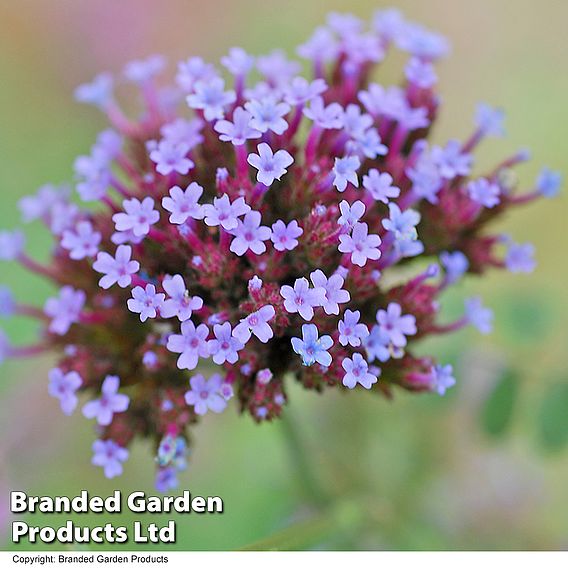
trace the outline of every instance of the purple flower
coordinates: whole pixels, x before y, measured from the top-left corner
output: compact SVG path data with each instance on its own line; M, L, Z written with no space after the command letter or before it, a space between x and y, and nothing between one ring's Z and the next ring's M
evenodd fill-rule
M257 382L263 385L267 385L271 381L273 377L273 373L272 372L269 368L264 368L266 369L262 369L256 374L256 378Z
M114 413L126 412L130 401L127 395L119 393L120 380L118 376L113 376L109 375L104 379L101 389L101 398L87 402L82 409L83 415L88 419L96 419L98 424L102 426L108 426L112 422Z
M244 198L240 197L231 203L228 195L224 194L220 197L215 197L212 204L207 204L203 205L203 211L205 218L205 223L209 226L216 226L221 225L227 232L237 228L239 223L238 217L246 214L251 211L250 206L246 204Z
M177 368L194 370L200 358L209 358L209 351L207 342L207 338L209 334L209 329L206 324L201 324L196 328L192 321L186 320L181 325L181 335L169 335L167 342L167 349L171 352L181 354L177 361Z
M405 67L405 75L409 82L423 89L429 89L435 85L437 81L437 76L434 67L431 63L412 56Z
M74 203L65 203L61 202L56 204L51 208L49 227L54 235L61 236L65 230L72 229L78 220L79 209Z
M363 155L367 158L376 159L378 155L383 156L387 154L388 150L386 146L381 143L381 139L376 128L369 128L369 129L355 137L351 144L353 151Z
M426 127L429 125L428 110L424 107L415 108L410 106L405 102L401 106L397 108L393 114L393 118L406 130L411 131Z
M234 397L234 393L233 389L230 383L223 383L220 389L219 388L219 392L223 398L227 401Z
M111 240L115 245L132 244L136 245L141 243L145 237L144 235L140 236L135 236L132 230L128 231L112 233Z
M317 326L313 324L302 324L302 339L296 337L290 338L294 352L301 356L303 365L310 366L316 362L325 367L329 367L332 361L332 357L327 351L333 346L333 339L328 335L319 336L319 332Z
M481 298L477 297L473 297L465 300L465 318L467 322L475 327L483 334L489 334L492 330L493 313L492 310L483 306Z
M175 171L180 174L185 175L195 166L194 162L187 157L190 148L188 144L184 142L176 144L166 138L159 142L157 146L150 151L150 158L156 165L156 171L163 175L167 175Z
M233 122L223 119L216 122L214 128L220 135L220 140L227 142L231 142L233 145L238 146L245 144L246 140L253 139L261 137L261 131L254 125L251 112L240 107L236 107L233 113Z
M96 440L93 444L92 449L94 453L92 460L92 464L103 468L105 476L110 479L122 474L123 470L122 463L128 459L129 453L127 449L120 446L109 438L108 440Z
M335 158L333 170L334 177L333 184L340 192L344 192L349 182L355 187L359 186L357 174L357 169L360 167L361 163L357 156L346 156L342 158Z
M250 153L247 159L248 163L258 170L257 177L257 181L269 187L276 179L280 180L283 175L287 173L287 168L292 164L294 160L290 154L285 150L278 150L275 154L267 143L260 143L257 148L258 154Z
M410 53L414 56L424 60L435 60L447 55L450 49L449 44L445 37L437 33L433 32L418 24L408 22L404 25L403 32L397 35L395 41L399 48Z
M229 50L229 55L221 57L221 63L232 75L237 76L244 77L250 72L254 65L255 58L247 53L245 50L239 47L234 47Z
M484 103L481 103L477 105L475 117L475 122L478 129L485 135L499 137L504 135L504 128L503 124L505 116L504 111L498 108L494 108Z
M145 368L151 371L158 368L159 360L158 356L155 352L151 351L147 351L143 354L142 361Z
M258 57L257 62L257 68L263 76L267 79L270 84L279 85L287 84L292 77L299 72L300 66L298 62L289 60L283 51L278 49L265 56Z
M307 321L312 320L314 313L314 307L322 306L326 301L326 292L324 288L318 287L310 289L308 280L302 277L295 280L294 287L287 285L283 285L280 290L280 294L284 299L284 307L288 313L299 313L300 316Z
M161 317L166 318L177 317L182 322L188 320L191 316L193 311L200 310L203 306L203 299L198 296L190 296L188 292L182 276L178 274L172 277L163 279L162 286L169 297L160 307L160 313Z
M387 173L380 173L377 169L373 168L368 171L367 175L363 175L363 187L370 193L374 200L387 204L390 198L397 198L400 194L400 189L397 187L392 185L393 179L391 175Z
M371 362L377 359L382 362L386 362L391 358L392 352L392 346L390 340L390 335L388 331L377 325L374 325L371 329L369 334L363 341L364 346L366 351L368 360Z
M349 13L345 13L331 12L327 17L327 22L330 28L333 30L344 39L351 36L359 34L363 27L363 22L360 18Z
M25 238L23 232L19 231L0 231L0 260L5 261L11 261L16 259L20 256L24 249L25 243Z
M327 315L339 314L339 305L348 302L351 296L347 290L342 289L344 282L344 278L337 273L332 275L328 279L322 271L318 269L310 274L310 278L315 288L323 288L325 292L324 300L321 305Z
M156 491L165 493L178 487L179 482L177 478L177 473L175 467L164 467L158 469L156 473L155 483L155 487Z
M154 209L154 201L151 197L147 197L141 202L135 198L124 200L123 205L125 212L121 212L113 215L113 219L117 231L132 231L135 236L140 237L148 234L151 226L158 222L160 217L159 212Z
M452 284L458 281L467 271L469 267L469 262L466 256L461 251L456 251L452 252L444 252L440 253L440 260L446 272L445 281L448 284Z
M249 292L257 291L261 289L262 289L263 284L262 279L261 279L256 275L248 281L248 288Z
M112 176L109 165L109 161L107 157L81 156L74 161L74 171L79 181L76 187L78 194L83 201L97 201L107 195L108 188L112 181Z
M283 118L290 110L290 104L279 102L273 97L268 96L258 100L253 100L245 103L245 108L252 114L251 126L258 131L264 133L271 131L279 135L283 133L288 127L287 121Z
M126 79L135 83L142 84L148 81L161 72L164 68L166 64L165 58L160 55L153 55L141 60L135 60L128 63L125 67L123 72Z
M359 68L368 63L376 63L383 60L386 54L385 50L381 41L375 34L365 33L358 33L345 36L343 40L343 49L346 54L346 60L343 66L347 73L356 73Z
M112 129L108 129L98 133L96 141L91 150L91 153L94 158L101 160L101 162L107 161L108 164L114 159L120 155L123 144L123 137Z
M526 273L530 273L534 271L536 264L534 258L535 247L530 243L518 244L513 242L509 243L507 252L505 258L505 265L508 270L513 273L518 273L522 272Z
M467 190L469 196L471 200L479 204L488 208L491 208L497 205L500 201L500 189L498 185L490 182L484 178L479 178L468 183Z
M257 100L262 99L266 97L272 97L278 99L282 98L282 89L279 85L270 84L264 81L260 81L250 88L244 90L244 95L247 100Z
M352 263L362 267L366 264L367 260L378 260L382 254L379 248L381 241L380 237L375 234L368 234L368 224L356 222L351 235L344 234L339 236L340 243L338 249L341 253L350 253Z
M11 291L8 287L4 286L0 286L0 317L11 317L14 313L16 309L16 305Z
M433 147L431 154L432 160L437 166L442 177L446 179L452 179L458 176L468 176L471 170L472 160L472 155L462 152L462 144L457 140L450 140L444 148L437 146Z
M359 200L350 205L346 200L340 201L339 207L341 214L338 220L338 224L352 229L355 225L363 216L366 210L364 203Z
M409 257L413 257L422 254L424 251L424 246L422 242L418 240L403 240L395 240L394 249L396 253L401 258Z
M201 416L206 414L208 410L218 413L223 412L227 406L227 402L220 392L223 384L223 378L218 374L213 375L207 380L203 375L199 374L190 378L190 384L191 390L187 391L185 395L185 401L189 406L193 406L196 414Z
M299 226L297 221L293 220L287 225L281 220L277 220L271 227L272 232L271 237L275 249L279 251L292 250L299 244L297 238L303 234L303 229Z
M149 318L153 319L157 317L158 310L161 308L165 299L165 294L156 292L156 287L152 284L148 284L143 288L137 285L132 291L132 298L127 301L128 308L131 312L139 314L141 322L145 322Z
M351 390L358 384L362 385L365 389L370 389L372 385L376 383L378 379L377 377L369 372L368 364L360 353L355 353L352 358L345 358L342 362L342 366L345 371L345 374L342 380L342 384Z
M108 73L103 73L96 76L91 83L83 84L76 88L74 93L75 99L79 102L87 104L91 104L103 109L107 107L112 100L113 94L113 77Z
M230 230L235 238L231 241L230 250L239 256L243 256L249 250L258 255L264 253L266 249L265 241L271 238L271 231L269 227L261 226L261 214L257 211L250 211L245 216L243 220L237 219L237 228Z
M397 109L404 105L404 96L402 90L397 87L391 87L387 89L376 83L371 83L366 91L361 90L358 94L359 99L369 113L374 116L386 115L390 118L394 118L394 115Z
M549 170L551 169L545 167L540 171L536 181L536 188L539 193L545 197L550 198L555 197L558 193L562 185L562 176L560 172Z
M77 260L95 256L98 251L98 247L101 241L102 237L99 232L94 230L92 224L88 221L82 221L76 224L75 230L67 230L63 231L63 237L61 241L61 246L70 251L70 258Z
M4 331L0 328L0 364L3 363L6 358L10 356L11 352L11 346L9 340Z
M93 264L93 269L98 272L105 275L99 281L100 288L107 289L116 283L119 287L125 288L131 284L132 279L132 275L137 273L140 268L139 262L131 260L132 250L130 246L124 245L120 245L117 249L114 257L105 252L99 252L96 260Z
M317 65L320 65L331 60L337 56L338 50L338 44L333 33L328 29L324 27L317 27L309 40L298 47L297 52L301 57L311 60Z
M189 146L189 150L202 143L204 139L201 133L205 122L198 118L195 118L189 121L181 118L178 118L172 122L164 124L161 128L160 132L165 140L166 139L173 144L177 145L181 143L185 143Z
M326 107L322 97L317 96L311 100L310 107L304 108L303 112L305 116L314 122L318 127L325 129L340 129L343 125L343 109L339 103L332 103Z
M446 390L454 386L456 382L455 378L453 376L453 369L452 365L436 365L431 368L430 376L431 378L430 389L436 392L441 396L445 395Z
M258 310L252 313L245 318L240 320L240 323L233 329L233 336L244 344L248 343L252 332L263 344L273 337L273 332L270 326L267 322L274 318L275 314L275 308L271 305L265 305Z
M21 213L23 222L28 223L37 219L47 219L52 209L57 203L66 202L69 196L69 189L66 187L59 188L49 184L39 188L35 195L29 195L24 197L17 203Z
M359 347L362 341L369 336L369 331L366 325L362 323L359 323L360 313L358 310L354 311L347 309L344 314L343 320L340 320L338 324L339 337L339 341L341 345L345 346L349 344L353 347Z
M208 341L209 352L212 356L215 363L220 365L226 362L233 364L238 360L238 351L242 349L244 345L240 340L232 335L232 328L229 322L214 325L214 330L215 339Z
M411 314L403 315L401 307L398 303L392 302L388 304L386 310L378 309L376 316L377 322L381 329L387 333L390 342L396 347L404 347L407 343L406 336L417 334L416 322L416 318Z
M355 104L349 104L346 108L343 115L343 129L350 137L355 138L362 136L365 131L373 125L373 118L368 114L362 113L359 105Z
M71 415L75 409L78 403L78 399L76 392L80 387L82 383L81 377L77 372L73 371L65 373L59 368L54 368L49 371L49 384L48 389L49 395L59 400L62 412L67 415Z
M218 119L222 119L224 115L224 108L236 101L236 95L234 91L224 91L225 85L224 80L218 77L214 77L204 81L199 81L194 84L194 93L187 96L186 100L190 108L203 110L204 118L208 121L212 121Z
M400 11L398 9L390 8L389 9L379 10L375 12L373 20L373 29L383 38L389 43L405 32L406 22Z
M303 77L298 76L293 79L285 89L285 101L291 105L302 105L323 93L327 90L327 85L323 79L317 79L311 82L310 82Z
M176 77L176 82L183 91L188 92L192 91L196 83L200 82L206 82L216 77L217 73L213 65L204 62L204 60L200 57L192 57L187 60L178 63L178 71Z
M420 221L420 214L412 209L408 209L403 212L400 209L395 203L389 203L389 218L382 221L383 227L388 231L392 233L397 241L409 241L416 240L417 236L416 227Z
M178 186L172 187L169 191L169 196L162 199L162 207L171 213L169 220L171 224L183 225L189 218L198 219L203 219L204 215L203 207L199 204L199 200L203 192L203 187L195 182L191 182L184 191Z
M161 440L158 449L156 457L157 462L162 468L172 463L175 458L178 444L178 439L181 439L168 434L166 434Z
M442 187L444 181L440 172L440 167L434 161L433 157L423 153L418 160L414 167L407 169L405 173L412 182L412 190L415 195L434 204L438 204L438 199L437 195ZM448 166L445 172L450 172L450 166Z
M52 318L49 328L50 332L60 335L65 335L72 324L78 322L87 297L83 290L77 290L70 286L64 286L59 292L59 297L48 299L45 304L44 311L46 315Z

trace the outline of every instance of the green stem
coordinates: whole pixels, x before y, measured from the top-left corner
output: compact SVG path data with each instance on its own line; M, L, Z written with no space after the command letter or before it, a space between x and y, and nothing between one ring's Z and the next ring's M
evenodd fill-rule
M305 550L311 545L318 544L323 538L327 537L334 528L335 524L334 519L322 513L310 519L295 524L273 534L250 545L241 548L242 551L278 551Z
M343 537L348 534L358 531L364 522L364 518L361 507L356 503L348 501L339 501L329 508L323 509L308 519L300 521L265 538L239 549L245 551L271 551L278 550L282 551L303 550L308 550L312 547L329 541L334 538Z
M308 457L293 416L290 416L289 408L284 414L281 420L281 428L287 444L292 463L294 467L303 492L307 501L312 503L320 508L329 503L329 499L320 485L310 465Z

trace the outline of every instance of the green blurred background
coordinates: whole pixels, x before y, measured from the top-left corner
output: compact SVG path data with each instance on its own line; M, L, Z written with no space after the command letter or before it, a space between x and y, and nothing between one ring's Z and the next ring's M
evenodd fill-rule
M331 549L568 549L568 330L566 197L518 210L497 229L510 232L518 242L533 241L538 247L538 270L530 277L496 273L482 280L471 279L445 298L444 308L448 318L459 311L463 296L478 292L496 312L495 334L484 339L471 330L423 346L457 367L458 386L444 398L398 393L392 403L366 393L329 392L322 396L291 388L287 423L257 426L231 409L221 416L206 416L199 428L189 470L181 477L181 485L200 495L222 495L227 510L222 516L178 517L178 549L236 549L244 546ZM452 56L438 67L444 106L433 139L464 138L471 132L474 105L481 100L507 108L507 139L486 142L478 156L481 169L525 145L532 149L534 160L518 170L521 181L528 188L542 163L566 171L568 100L568 3L549 0L448 0L375 2L360 0L353 2L302 0L275 1L107 0L15 0L0 2L0 158L1 226L11 228L17 224L16 201L44 183L70 180L73 157L87 151L104 122L95 111L72 103L72 88L103 70L119 71L128 59L161 52L175 60L196 54L216 59L237 44L256 54L281 46L290 53L331 10L349 11L368 18L376 8L396 5L407 15L447 35L453 44ZM148 447L136 445L123 477L109 481L90 465L91 428L78 414L67 420L46 393L48 357L41 360L10 362L0 368L0 541L9 549L8 490L21 488L31 494L76 495L82 488L103 496L117 489L153 491L153 467ZM0 266L0 281L14 286L20 299L41 304L51 290L13 265ZM16 344L33 340L34 326L19 320L2 323ZM31 252L46 260L50 245L39 227L28 231ZM376 76L385 85L399 81L400 66L388 64ZM99 525L100 517L77 517L79 524ZM30 524L50 523L49 516L28 518ZM126 515L115 523L129 524L133 517Z

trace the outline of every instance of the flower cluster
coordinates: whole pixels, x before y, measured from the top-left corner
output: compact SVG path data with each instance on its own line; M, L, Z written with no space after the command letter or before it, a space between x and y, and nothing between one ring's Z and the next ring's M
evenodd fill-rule
M49 374L49 392L69 415L81 404L84 416L98 423L93 462L109 477L120 474L134 436L151 438L156 451L158 489L175 488L177 471L185 467L190 427L206 414L223 412L231 398L258 422L279 417L286 402L286 381L295 380L319 392L325 387L373 389L388 396L395 387L442 394L455 383L452 367L413 353L413 347L422 337L454 331L470 323L484 333L491 331L492 314L477 297L466 299L463 317L454 322L439 321L440 294L468 273L481 274L491 267L503 267L515 273L534 269L533 247L486 231L492 221L517 205L557 194L562 180L557 173L544 168L531 190L520 192L509 169L528 158L526 151L508 157L480 176L471 178L475 149L485 137L503 135L503 112L479 104L471 137L436 145L427 140L439 109L435 63L449 52L448 42L441 36L403 18L397 10L377 11L370 27L354 16L334 13L297 51L313 70L309 80L300 74L300 64L278 51L255 58L239 48L231 49L219 69L195 56L179 63L174 86L160 81L166 61L157 56L127 64L121 79L139 87L142 111L135 119L127 115L115 94L116 78L104 73L76 90L76 100L99 107L112 125L99 135L89 154L78 157L74 165L76 197L68 189L46 186L20 202L23 222L43 221L55 238L54 252L47 266L27 256L22 231L0 231L0 257L50 279L58 289L42 310L19 302L6 287L0 289L0 316L22 315L37 318L44 326L39 344L14 347L0 331L0 358L24 356L47 350L57 352L60 361ZM409 55L400 84L390 87L378 83L375 68L393 47Z

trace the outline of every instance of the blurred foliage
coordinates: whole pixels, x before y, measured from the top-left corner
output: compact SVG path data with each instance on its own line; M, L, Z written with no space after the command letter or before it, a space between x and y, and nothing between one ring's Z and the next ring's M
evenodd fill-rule
M500 378L484 402L482 408L480 419L481 425L485 432L493 437L501 437L510 425L512 420L514 407L518 396L519 388L518 380L516 374L509 370Z
M541 446L546 450L557 451L565 448L568 444L568 382L565 378L562 382L552 385L546 393L542 402L538 418L538 435Z

